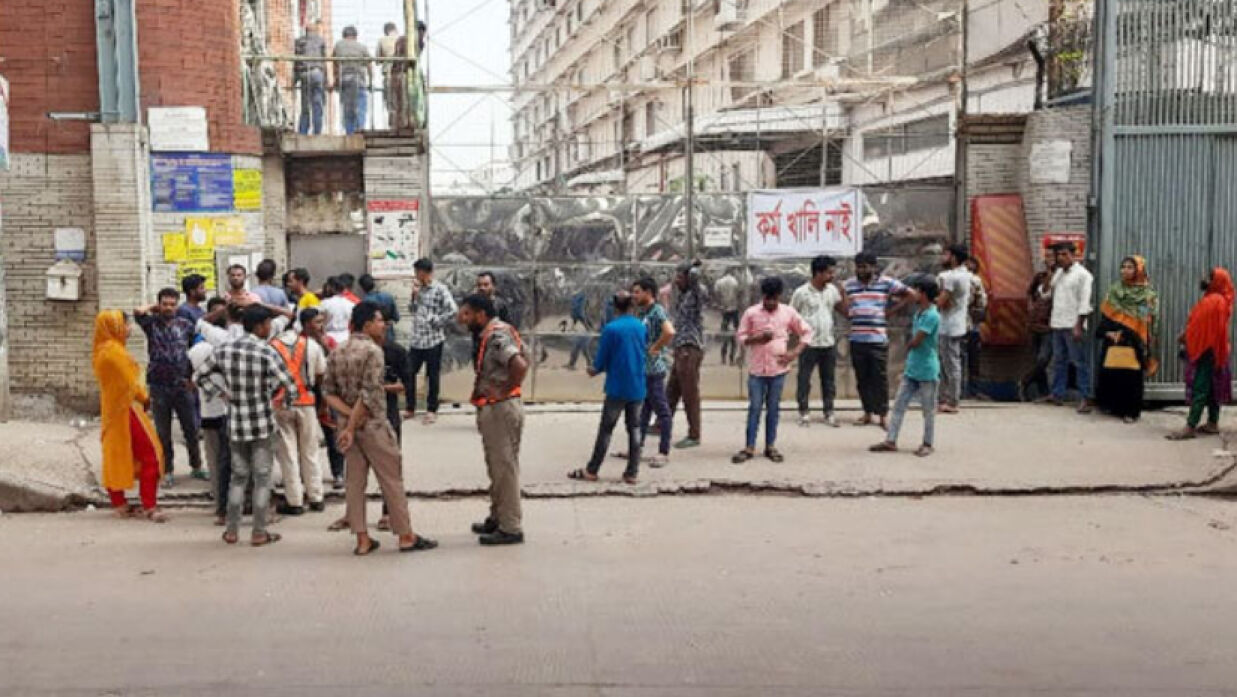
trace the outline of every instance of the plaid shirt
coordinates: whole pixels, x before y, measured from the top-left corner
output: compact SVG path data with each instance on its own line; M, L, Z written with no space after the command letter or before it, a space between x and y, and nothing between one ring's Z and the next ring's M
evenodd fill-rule
M445 342L444 328L454 322L458 308L448 288L440 282L432 281L429 286L422 288L410 304L412 318L411 347L415 349L429 349Z
M324 394L337 396L350 406L355 406L358 401L364 404L370 418L381 419L386 415L387 400L384 385L385 366L383 350L367 335L360 333L353 333L348 341L330 353L326 376L323 386Z
M703 311L707 298L706 293L702 285L695 283L688 291L677 291L677 300L674 307L674 317L672 323L676 332L671 344L675 348L686 346L692 346L703 349L705 345L703 331Z
M272 401L275 392L281 387L286 389L286 402L291 406L291 398L297 391L295 381L282 360L273 348L249 333L233 341L217 348L195 373L194 380L205 395L212 396L224 395L229 407L229 436L232 441L245 442L259 441L270 437L275 432L274 411Z

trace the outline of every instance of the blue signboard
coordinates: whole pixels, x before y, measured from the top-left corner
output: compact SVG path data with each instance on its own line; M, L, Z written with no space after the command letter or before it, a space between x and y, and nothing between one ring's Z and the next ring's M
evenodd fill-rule
M233 209L233 175L230 155L207 153L165 153L151 156L151 178L153 209L159 212L194 211L228 211Z

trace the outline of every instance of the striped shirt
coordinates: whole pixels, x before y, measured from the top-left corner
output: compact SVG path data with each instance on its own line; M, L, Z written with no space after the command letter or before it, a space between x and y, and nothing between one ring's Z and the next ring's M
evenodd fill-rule
M850 301L849 317L850 325L849 339L853 343L878 344L887 344L887 312L890 296L904 294L907 290L906 286L898 280L882 275L865 284L856 277L845 281L845 292Z

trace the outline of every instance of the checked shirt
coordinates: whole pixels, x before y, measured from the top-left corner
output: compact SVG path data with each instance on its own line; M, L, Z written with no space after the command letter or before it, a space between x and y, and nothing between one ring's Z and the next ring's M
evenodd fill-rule
M272 398L279 388L285 388L287 406L291 406L291 399L297 392L296 383L282 360L273 348L253 335L248 334L217 348L195 373L194 378L200 389L208 396L222 396L227 400L229 412L229 436L232 441L247 442L263 440L271 436L276 429Z
M449 289L441 282L433 281L426 287L421 289L410 305L412 317L411 347L415 349L429 349L445 342L444 328L454 322L458 309Z

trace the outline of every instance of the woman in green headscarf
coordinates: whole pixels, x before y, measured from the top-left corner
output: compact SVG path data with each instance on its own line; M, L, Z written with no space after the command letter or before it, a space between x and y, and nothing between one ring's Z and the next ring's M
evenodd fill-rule
M1121 278L1111 286L1101 306L1101 316L1097 333L1102 342L1101 363L1096 386L1097 403L1101 409L1130 423L1137 421L1141 414L1145 379L1156 372L1158 365L1151 355L1157 310L1157 294L1150 282L1144 259L1138 255L1124 258L1121 265Z

